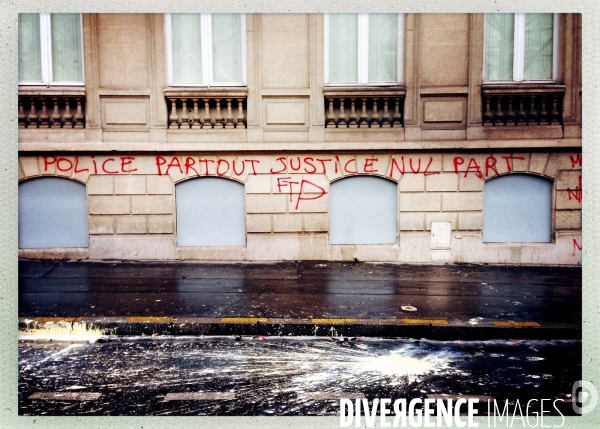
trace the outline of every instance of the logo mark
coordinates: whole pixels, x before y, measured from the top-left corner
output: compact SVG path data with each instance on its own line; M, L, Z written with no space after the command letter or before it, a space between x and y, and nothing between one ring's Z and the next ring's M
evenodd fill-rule
M572 390L572 395L573 401L572 405L575 412L582 415L592 412L598 403L598 392L592 383L584 380L581 380L574 383ZM581 406L577 405L581 403Z

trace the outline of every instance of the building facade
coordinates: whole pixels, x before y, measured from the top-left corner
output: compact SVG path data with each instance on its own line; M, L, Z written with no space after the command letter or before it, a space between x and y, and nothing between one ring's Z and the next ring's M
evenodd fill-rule
M581 196L581 16L576 14L216 14L21 14L19 20L19 256L23 258L67 258L101 260L348 260L417 263L581 264Z

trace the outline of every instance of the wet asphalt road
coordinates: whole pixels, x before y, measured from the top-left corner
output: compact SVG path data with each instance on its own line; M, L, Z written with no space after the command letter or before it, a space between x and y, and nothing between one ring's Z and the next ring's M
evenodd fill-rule
M458 319L466 321L473 318L494 320L529 321L541 323L581 323L581 267L536 267L461 265L431 266L303 261L271 264L141 263L41 262L19 261L19 317L103 317L152 316L183 317L353 318L399 318L408 316L400 307L410 305L419 309L410 317Z
M512 405L517 400L566 398L574 382L581 379L581 343L576 341L513 341L447 342L403 340L356 339L338 340L303 337L276 338L245 337L238 341L231 337L181 337L175 338L119 338L102 343L42 341L19 341L19 415L26 415L300 415L339 415L339 395L363 395L367 398L413 399L435 394L491 395L498 401L509 400ZM59 392L97 394L99 398L88 401L29 399L38 392ZM201 392L220 393L219 399L194 396ZM566 415L572 410L570 404L563 404L562 413Z

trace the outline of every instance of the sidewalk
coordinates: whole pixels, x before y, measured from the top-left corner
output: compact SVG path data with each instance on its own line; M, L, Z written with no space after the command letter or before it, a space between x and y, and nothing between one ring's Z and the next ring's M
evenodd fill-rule
M19 328L24 329L58 321L85 322L115 335L307 335L408 337L444 340L527 339L581 339L581 267L530 267L466 265L438 265L434 266L304 261L300 262L256 263L122 262L69 262L19 261Z

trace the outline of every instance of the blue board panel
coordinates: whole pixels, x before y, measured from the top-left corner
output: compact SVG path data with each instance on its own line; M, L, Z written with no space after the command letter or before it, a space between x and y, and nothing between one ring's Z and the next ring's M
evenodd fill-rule
M551 242L552 188L552 182L540 177L522 174L512 174L492 179L486 182L484 190L484 211L483 242Z
M232 180L219 178L199 178L185 181L176 185L177 233L177 241L179 246L210 246L233 245L245 245L245 194L243 185Z
M19 240L19 248L59 248L88 247L88 221L86 188L83 184L67 179L51 177L45 177L28 180L20 183L18 188L19 208L18 218Z
M397 183L376 177L362 176L356 176L339 180L332 183L330 187L330 244L395 244L397 240Z

